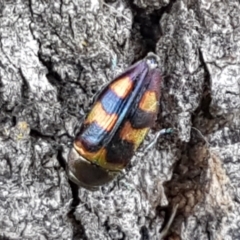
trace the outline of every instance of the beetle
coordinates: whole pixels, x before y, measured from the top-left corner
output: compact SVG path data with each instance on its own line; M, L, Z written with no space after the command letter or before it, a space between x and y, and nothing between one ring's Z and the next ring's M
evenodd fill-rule
M76 135L73 145L68 156L68 175L71 181L82 187L93 190L113 180L128 164L139 146L143 141L149 130L155 123L158 114L162 77L160 72L152 58L146 58L133 65L111 81L98 95L92 108L86 117L79 131Z

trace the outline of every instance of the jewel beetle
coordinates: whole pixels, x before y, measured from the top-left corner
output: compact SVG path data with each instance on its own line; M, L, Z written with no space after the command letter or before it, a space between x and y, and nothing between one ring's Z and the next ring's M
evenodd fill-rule
M92 190L113 180L126 166L129 163L135 152L144 139L150 129L154 124L157 117L159 106L161 83L162 79L160 70L156 67L156 63L151 58L147 58L138 62L126 70L107 85L99 94L92 108L86 117L74 141L73 146L68 155L68 175L71 180L79 185Z

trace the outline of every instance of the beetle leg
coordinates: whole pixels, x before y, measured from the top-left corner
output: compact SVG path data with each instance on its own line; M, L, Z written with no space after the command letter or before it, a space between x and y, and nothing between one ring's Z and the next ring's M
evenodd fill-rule
M167 129L163 129L158 132L157 135L154 139L145 149L145 151L146 151L152 148L156 143L158 139L161 135L169 134L173 133L174 130L171 128L165 128Z

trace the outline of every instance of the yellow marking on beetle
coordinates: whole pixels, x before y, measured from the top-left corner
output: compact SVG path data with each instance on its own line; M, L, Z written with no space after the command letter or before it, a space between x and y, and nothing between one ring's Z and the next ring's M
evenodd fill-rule
M132 127L130 122L128 120L124 125L122 129L121 128L120 136L122 140L125 140L134 144L134 150L136 150L142 142L144 139L149 129L150 128L135 129Z
M156 95L157 94L153 91L146 91L143 95L139 103L139 108L144 111L149 112L153 112L153 113L157 112L158 108L158 101Z
M87 117L85 121L85 124L90 124L94 122L95 121L100 127L109 132L110 131L111 131L115 124L118 118L118 115L116 114L108 114L103 108L101 103L99 102L97 102Z
M120 164L108 163L106 160L106 155L107 151L104 147L95 152L91 152L87 151L79 140L75 140L74 145L74 147L79 154L84 158L89 161L105 169L112 171L122 170L125 166L126 165Z
M95 163L102 159L105 159L106 153L106 149L104 148L102 148L95 152L91 152L85 149L81 142L81 141L76 140L78 141L75 141L74 143L74 147L81 156L94 163Z
M124 77L117 80L111 84L110 84L109 88L120 98L124 98L123 99L128 95L131 90L133 86L133 83L129 77Z

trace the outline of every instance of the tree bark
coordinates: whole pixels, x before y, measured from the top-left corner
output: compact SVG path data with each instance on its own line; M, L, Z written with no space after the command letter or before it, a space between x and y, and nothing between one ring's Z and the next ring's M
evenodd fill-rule
M217 1L191 0L137 0L133 1L121 0L62 0L58 1L24 0L11 1L1 0L0 5L0 198L0 239L143 239L159 239L161 229L168 218L168 214L174 206L178 205L178 211L165 239L240 239L239 224L239 195L240 121L240 36L240 3L236 0ZM108 82L134 62L144 58L149 52L153 52L158 56L163 78L162 93L159 117L155 129L151 131L125 171L115 180L94 193L69 183L65 170L67 154L84 116L90 109L95 94ZM143 151L155 138L158 130L172 127L175 133L160 138L151 150Z

